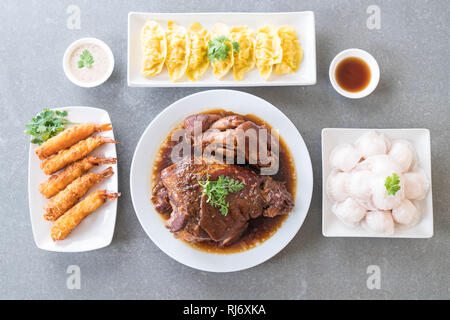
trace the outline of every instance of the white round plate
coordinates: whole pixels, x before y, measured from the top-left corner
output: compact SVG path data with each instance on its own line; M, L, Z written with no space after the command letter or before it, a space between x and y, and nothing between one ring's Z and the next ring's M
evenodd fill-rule
M161 112L148 126L139 140L133 157L130 176L131 194L134 208L140 222L147 234L156 245L168 255L179 262L196 269L213 272L230 272L246 269L257 265L269 259L279 252L289 243L299 230L307 214L312 196L313 184L312 166L308 150L299 132L292 122L277 108L263 99L243 92L230 90L210 90L191 95L179 100ZM277 232L270 238L261 244L249 250L237 253L223 254L207 253L191 247L180 240L175 238L164 225L163 220L155 210L150 200L151 192L151 176L152 166L160 144L175 126L181 122L186 116L208 110L218 108L241 114L253 114L267 121L273 128L277 129L289 148L294 159L297 173L297 189L294 208Z

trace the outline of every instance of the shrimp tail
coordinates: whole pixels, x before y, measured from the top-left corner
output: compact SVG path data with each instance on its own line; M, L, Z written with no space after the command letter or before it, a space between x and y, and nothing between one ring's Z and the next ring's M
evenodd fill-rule
M105 191L105 193L101 195L104 199L105 199L113 200L117 198L122 194L118 193L106 193Z
M103 143L110 143L119 144L119 142L114 140L110 138L105 137L101 136L103 137L100 137L100 141Z
M107 123L107 124L96 125L95 127L95 131L98 132L100 132L112 130L112 125L111 123Z
M113 175L114 173L113 169L111 168L113 167L109 167L100 173L101 179L104 179Z
M101 164L115 164L117 159L115 158L98 158L90 156L89 158L89 162L96 165Z

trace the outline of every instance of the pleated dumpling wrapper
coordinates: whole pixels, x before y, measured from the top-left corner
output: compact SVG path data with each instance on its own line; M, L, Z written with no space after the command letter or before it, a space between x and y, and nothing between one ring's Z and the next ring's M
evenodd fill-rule
M169 20L168 27L166 32L167 46L167 55L165 63L168 69L170 80L174 82L182 78L186 71L188 64L190 53L190 46L189 41L188 34L185 28L176 24L175 22Z
M228 47L228 54L224 60L217 59L213 61L210 61L213 68L213 73L216 78L220 79L224 77L229 71L232 67L234 62L233 47L231 39L229 32L229 28L224 24L220 23L216 23L216 24L212 30L211 35L211 39L208 44L209 48L207 49L210 50L211 48L210 44L218 40Z
M156 75L160 73L164 65L167 53L167 44L164 29L156 21L148 20L145 24L142 30L141 35L142 51L143 55L142 66L142 74L147 77L151 77Z
M266 80L268 80L272 72L273 66L281 62L282 60L283 53L281 45L281 40L278 35L276 27L267 25L259 29L256 36L256 46L255 50L256 56L256 65L258 68L262 77Z
M208 46L209 34L207 30L203 28L201 24L197 22L193 22L188 29L188 33L190 45L190 55L186 72L187 77L192 81L196 81L205 73L209 66L209 62L207 54Z
M256 61L255 50L255 46L256 40L252 31L246 26L238 26L230 28L231 39L239 44L239 51L233 53L234 55L233 73L234 77L237 81L243 80L246 73L254 68Z
M274 73L279 74L293 73L297 72L301 62L303 58L303 51L300 45L295 29L291 26L282 26L278 28L277 33L281 40L281 46L283 51L282 62L275 65Z

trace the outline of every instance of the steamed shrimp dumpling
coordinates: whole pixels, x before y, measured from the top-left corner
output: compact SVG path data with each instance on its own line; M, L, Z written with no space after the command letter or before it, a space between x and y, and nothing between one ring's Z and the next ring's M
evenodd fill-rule
M148 20L145 24L142 30L141 34L142 52L143 56L142 65L142 74L147 77L151 77L156 75L160 73L164 65L167 53L167 44L166 39L165 32L161 26L156 21Z
M389 158L389 156L383 154L381 155L377 155L371 156L362 162L359 168L365 168L369 170L375 174L383 174L387 176L395 173L399 175L402 171L402 167L395 161Z
M347 190L349 195L353 198L361 201L367 204L371 199L371 181L373 177L372 171L364 170L353 170L350 174L347 183Z
M348 196L347 188L348 182L349 174L345 172L333 171L327 179L327 193L330 200L335 201L344 201Z
M188 35L186 29L183 27L178 25L172 21L168 21L168 28L166 32L167 44L167 52L166 65L168 70L169 76L171 81L174 82L182 78L186 71L188 65L190 53L190 47Z
M375 131L370 131L358 138L355 143L355 146L360 153L363 158L367 158L370 156L380 154L386 154L388 150L389 146L389 141L382 135L377 134Z
M188 33L190 45L190 53L188 65L186 72L186 76L192 81L196 81L205 73L208 68L209 64L208 56L207 55L209 34L207 30L203 28L201 24L197 22L193 22L188 29Z
M428 191L429 187L429 182L426 176L421 170L417 172L408 172L403 175L404 181L404 188L405 198L412 200L420 200L424 199Z
M366 215L363 225L365 228L373 232L386 235L392 235L394 232L394 221L390 211L379 210L377 211L369 211Z
M344 171L349 171L355 167L361 158L360 154L352 145L348 144L343 144L336 146L333 150L330 155L330 163L333 168L338 169Z
M414 224L418 221L419 217L419 212L417 208L410 200L406 199L405 199L396 207L392 210L392 214L394 221L398 223L403 225L410 226Z
M404 198L403 186L402 181L402 177L400 177L400 190L395 193L395 195L391 195L387 194L385 183L387 175L378 175L371 180L372 201L376 208L383 210L390 210L399 205Z
M358 203L358 202L351 198L348 198L342 202L335 203L332 208L332 212L345 224L348 226L353 227L357 226L361 220L366 216L367 210Z
M388 154L391 159L395 161L401 166L402 172L407 172L410 168L414 160L414 149L410 142L403 140L397 140L393 141L392 145Z
M291 26L280 26L277 31L278 35L281 40L281 46L283 51L282 56L282 61L275 65L274 73L278 74L295 73L299 68L301 62L303 58L303 51L300 46L298 38L295 29Z
M232 27L230 31L232 41L239 43L239 49L237 52L233 52L234 57L233 70L233 75L236 80L239 81L243 80L246 73L254 68L256 62L255 49L255 43L256 41L251 30L246 26L241 26L237 27Z

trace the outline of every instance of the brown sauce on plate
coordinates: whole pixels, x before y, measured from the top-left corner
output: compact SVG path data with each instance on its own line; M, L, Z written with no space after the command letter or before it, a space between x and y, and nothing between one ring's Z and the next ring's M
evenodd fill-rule
M341 88L349 92L359 92L365 89L368 85L371 79L371 72L369 67L367 63L361 59L356 57L350 57L341 61L337 66L335 72L335 77L338 84Z
M242 236L235 242L227 246L223 247L212 241L194 243L183 241L190 246L200 250L212 253L232 253L244 251L252 248L270 238L278 229L289 214L285 214L271 218L261 217L249 221L249 226ZM271 177L275 180L285 182L287 190L291 193L293 199L295 199L297 180L295 166L292 156L287 146L282 137L279 137L280 145L280 158L279 169L276 175ZM173 164L170 157L172 149L176 142L170 142L170 136L173 131L180 128L181 124L170 132L165 140L161 145L152 170L152 182L154 186L159 180L161 170ZM220 109L216 110L209 110L203 113L209 114L218 113L224 116L231 115L238 115L247 120L252 121L258 125L263 125L271 129L273 128L265 121L253 115L242 115ZM160 214L161 218L165 220L168 219L164 215ZM249 166L249 169L255 170Z

